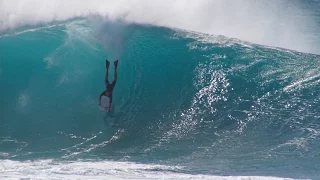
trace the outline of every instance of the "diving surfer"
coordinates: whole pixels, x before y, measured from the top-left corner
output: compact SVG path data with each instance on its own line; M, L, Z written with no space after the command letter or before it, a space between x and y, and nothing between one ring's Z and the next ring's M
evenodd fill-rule
M112 95L117 79L117 72L118 60L114 61L114 65L115 69L114 74L114 79L111 85L108 80L109 63L110 65L110 63L107 59L106 61L106 69L105 82L106 90L101 93L99 97L99 109L102 111L106 111L110 112L111 110L112 99Z

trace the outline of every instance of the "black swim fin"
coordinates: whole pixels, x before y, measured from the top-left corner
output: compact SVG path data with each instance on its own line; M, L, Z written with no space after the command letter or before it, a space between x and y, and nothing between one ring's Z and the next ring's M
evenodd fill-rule
M116 69L117 69L118 64L118 60L114 61L115 70Z
M109 69L109 65L110 63L106 58L106 69Z

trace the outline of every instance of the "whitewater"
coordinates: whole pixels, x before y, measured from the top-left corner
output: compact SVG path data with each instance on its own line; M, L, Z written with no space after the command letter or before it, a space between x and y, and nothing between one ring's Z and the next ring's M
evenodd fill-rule
M174 179L265 180L320 179L320 55L320 2L316 0L288 0L276 1L248 0L242 1L220 0L207 0L189 1L177 0L150 1L144 0L128 1L94 0L90 1L34 0L0 0L0 179ZM119 59L118 80L114 91L112 113L101 113L98 107L98 97L104 89L105 59L112 61ZM111 69L109 81L114 77Z

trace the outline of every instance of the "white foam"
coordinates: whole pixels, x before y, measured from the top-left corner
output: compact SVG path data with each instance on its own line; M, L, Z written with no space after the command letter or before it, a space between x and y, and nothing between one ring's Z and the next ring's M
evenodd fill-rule
M286 48L307 52L319 52L319 45L314 42L307 40L307 36L313 36L308 32L318 32L316 22L312 16L308 16L306 11L300 9L298 1L295 3L289 0L277 1L264 1L248 0L244 1L222 0L199 0L195 1L175 0L137 0L133 1L121 0L94 0L86 1L70 0L66 1L62 0L14 0L6 1L2 0L0 3L0 32L26 25L35 25L41 23L66 20L71 18L93 14L107 15L111 18L116 18L123 17L130 22L145 23L218 35L223 35L261 44Z
M302 85L311 81L312 83L312 80L317 79L320 77L320 74L316 74L316 75L311 76L301 80L299 80L283 88L283 90L287 92L297 87L302 86Z
M25 92L21 93L18 97L18 104L19 108L25 108L28 104L30 100L30 99L29 95Z
M18 162L20 161L0 160L0 179L12 180L13 179L32 179L36 180L51 179L67 179L71 180L76 179L114 179L112 180L125 179L142 180L146 179L150 180L154 179L171 180L197 179L206 180L283 180L290 180L292 179L286 178L255 176L224 176L202 175L195 175L180 173L177 172L184 167L174 166L170 166L150 164L140 164L129 162L97 161L87 161L65 162L49 160L28 161Z

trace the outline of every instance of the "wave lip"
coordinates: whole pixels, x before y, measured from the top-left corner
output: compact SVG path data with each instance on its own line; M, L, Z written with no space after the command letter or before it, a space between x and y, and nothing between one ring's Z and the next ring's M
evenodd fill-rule
M77 17L85 17L93 14L97 14L103 16L107 16L112 19L123 18L130 22L136 23L149 24L193 31L215 35L223 35L229 37L236 38L260 44L296 50L304 52L319 53L319 45L320 39L317 35L319 31L319 24L317 24L317 20L311 12L317 13L320 5L315 4L314 7L307 2L303 3L293 2L289 0L277 1L259 1L249 0L238 2L230 0L201 0L192 2L188 1L178 0L172 1L168 0L156 1L141 0L129 2L122 0L117 1L107 0L96 0L79 2L75 0L64 1L60 0L49 0L44 2L40 0L12 0L12 1L0 1L0 32L10 30L24 26L29 25L33 26L38 24L49 23L55 21L63 21ZM38 11L34 11L34 7L37 7Z

